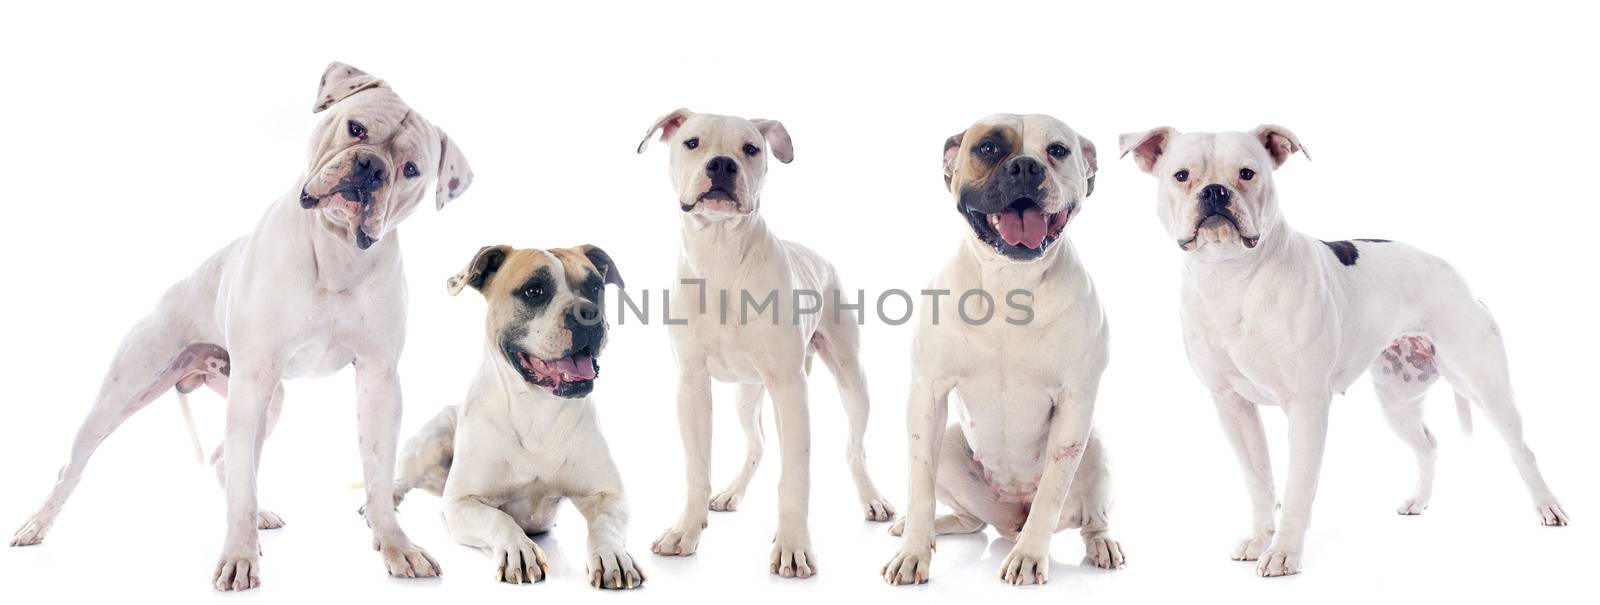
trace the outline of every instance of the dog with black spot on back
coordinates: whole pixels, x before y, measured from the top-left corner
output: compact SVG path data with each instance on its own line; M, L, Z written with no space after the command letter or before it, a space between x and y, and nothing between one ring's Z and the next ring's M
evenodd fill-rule
M1472 296L1464 280L1447 262L1407 245L1383 240L1321 241L1293 230L1283 217L1272 175L1295 153L1307 153L1296 136L1282 126L1264 125L1249 132L1181 133L1167 126L1121 136L1121 153L1133 156L1140 169L1157 178L1157 210L1164 227L1183 252L1182 325L1189 361L1213 398L1226 433L1243 468L1254 511L1251 532L1233 549L1233 559L1258 561L1257 574L1266 577L1299 573L1326 439L1331 399L1368 370L1391 428L1416 453L1418 472L1416 491L1397 508L1400 515L1419 515L1430 503L1437 443L1423 421L1422 403L1429 387L1443 377L1454 391L1464 431L1470 429L1470 404L1476 404L1505 439L1543 525L1564 526L1569 519L1545 482L1523 437L1522 421L1514 405L1502 335L1486 307ZM1265 435L1256 406L1279 405L1287 416L1290 458L1286 492L1279 518Z

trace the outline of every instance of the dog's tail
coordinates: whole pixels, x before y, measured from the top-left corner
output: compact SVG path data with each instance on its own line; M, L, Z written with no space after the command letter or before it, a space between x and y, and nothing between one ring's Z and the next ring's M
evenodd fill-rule
M187 394L180 391L175 390L182 415L187 431L196 462L203 465L205 460L202 448L189 403Z
M1473 426L1469 400L1458 392L1453 395L1455 395L1456 407L1460 428L1463 434L1470 436L1473 432Z

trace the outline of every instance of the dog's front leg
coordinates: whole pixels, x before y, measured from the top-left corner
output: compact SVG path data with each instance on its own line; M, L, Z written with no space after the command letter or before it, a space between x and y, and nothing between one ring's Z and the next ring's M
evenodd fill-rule
M443 513L453 539L462 544L483 549L491 553L497 566L496 580L517 584L544 581L548 571L548 564L544 552L523 530L509 514L486 503L478 495L451 496L447 495Z
M1252 505L1252 524L1250 534L1238 544L1232 554L1234 560L1256 561L1272 540L1276 531L1275 518L1277 503L1269 453L1265 433L1256 404L1245 399L1230 389L1218 389L1212 393L1221 424L1241 466Z
M709 473L712 423L711 412L712 395L709 375L705 373L703 359L695 360L680 360L680 373L677 397L678 417L683 446L686 477L686 502L678 522L653 543L652 552L659 555L690 555L695 553L701 533L707 525L707 504L711 490Z
M1001 579L1013 585L1044 584L1048 578L1050 539L1059 526L1063 506L1089 440L1096 389L1092 386L1085 389L1069 389L1056 398L1047 437L1043 468L1038 489L1027 518L1013 548L1003 562L999 572Z
M907 406L907 421L909 448L909 485L908 508L902 534L903 538L900 550L880 571L889 584L919 584L927 582L930 576L931 558L935 545L936 476L948 413L948 396L953 384L938 384L917 377L913 382Z
M1264 577L1291 575L1299 572L1305 536L1309 524L1325 446L1331 398L1324 393L1297 397L1283 404L1288 421L1290 459L1289 471L1279 531L1266 551L1261 554L1258 563L1258 574Z
M380 552L389 574L398 577L434 577L441 571L437 562L422 549L412 544L399 525L396 516L393 489L394 470L402 401L398 376L392 363L376 363L358 359L355 365L357 386L358 437L367 497L364 515L373 533L373 548Z
M573 498L575 505L587 520L589 553L588 570L591 585L596 588L615 589L634 589L648 579L625 549L626 530L628 521L628 513L625 498L621 493L600 492Z
M772 573L785 577L807 578L815 572L817 563L811 548L808 523L810 486L809 469L811 436L806 378L798 363L794 367L765 375L765 381L774 403L781 464L779 484L779 521L769 568Z
M232 371L227 408L224 441L225 487L227 503L227 530L222 554L214 571L213 584L219 590L245 590L260 586L260 563L256 479L261 445L264 439L270 401L281 380L281 368L273 363L266 363L241 355L244 359L237 360Z

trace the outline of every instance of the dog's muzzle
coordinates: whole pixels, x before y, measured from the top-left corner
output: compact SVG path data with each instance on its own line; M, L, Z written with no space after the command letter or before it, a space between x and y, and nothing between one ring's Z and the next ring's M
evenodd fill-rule
M371 155L360 154L352 162L352 169L337 181L334 187L321 197L312 195L304 185L299 198L303 209L315 209L329 198L337 198L345 204L345 211L353 218L356 244L363 251L378 241L367 232L375 204L374 194L385 185L388 170L385 162Z

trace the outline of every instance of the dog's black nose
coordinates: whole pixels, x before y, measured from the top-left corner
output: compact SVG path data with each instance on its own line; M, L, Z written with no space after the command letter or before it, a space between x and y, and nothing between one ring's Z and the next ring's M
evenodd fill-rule
M1030 157L1017 157L1006 164L1005 169L1006 174L1014 179L1034 179L1043 174L1043 166L1037 161Z
M605 328L601 308L594 303L586 300L580 300L569 307L565 318L564 323L571 333L571 350L576 351L586 349L596 353L605 336Z
M1232 194L1230 190L1224 186L1219 184L1212 184L1203 188L1199 195L1199 200L1203 208L1208 211L1213 210L1219 210L1227 207L1231 203Z
M733 159L725 156L718 156L713 158L707 163L706 168L707 175L712 178L723 177L730 177L738 173L738 165Z
M355 171L351 175L351 179L358 189L365 191L371 191L381 186L386 178L387 171L383 162L375 159L371 156L363 155L357 158Z

